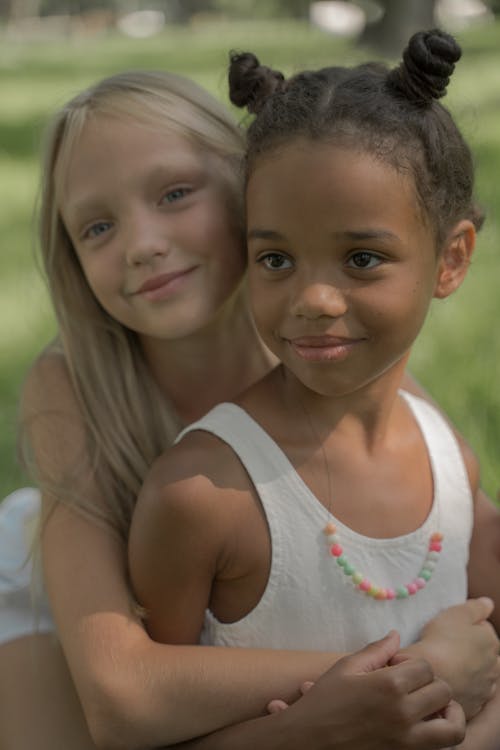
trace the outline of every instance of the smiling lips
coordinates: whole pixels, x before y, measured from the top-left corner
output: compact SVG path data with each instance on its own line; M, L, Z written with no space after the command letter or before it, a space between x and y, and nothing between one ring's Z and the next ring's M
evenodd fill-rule
M194 266L183 270L162 274L149 279L140 286L134 294L140 295L150 300L155 300L164 298L174 292L182 283L186 276L190 274L195 268Z
M293 350L302 359L313 362L331 361L342 361L348 356L356 345L360 343L363 339L351 339L347 338L322 335L324 336L316 336L302 337L291 339L286 339Z

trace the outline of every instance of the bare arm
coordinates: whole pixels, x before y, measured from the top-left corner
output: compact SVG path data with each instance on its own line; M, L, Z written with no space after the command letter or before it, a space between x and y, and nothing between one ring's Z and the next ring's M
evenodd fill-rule
M468 568L469 590L471 596L489 596L495 603L495 608L490 619L498 634L500 634L500 507L492 502L480 489L476 495L474 517L474 525L470 548L469 564Z
M150 640L132 609L126 571L126 549L113 534L69 509L56 498L45 497L45 507L56 501L55 509L46 524L43 536L43 553L47 585L63 648L96 744L107 749L159 747L260 715L269 698L281 697L291 702L298 695L298 686L306 679L315 680L336 661L335 656L314 652L299 653L161 645ZM43 471L66 472L74 479L74 490L86 493L88 498L98 505L101 498L89 478L79 414L62 362L51 359L36 366L26 390L24 408L28 426L40 410L46 410L46 418L34 421L30 428L38 461ZM303 714L298 712L272 726L284 727L288 733L275 732L276 749L288 738L288 750L302 731ZM262 724L250 723L227 731L244 733L249 748L258 746ZM318 714L313 713L305 726L312 727L316 720L322 727L332 711L329 707ZM235 747L229 739L225 747ZM223 750L223 744L211 745Z
M110 530L84 518L56 498L44 497L44 508L52 511L47 518L42 538L43 555L46 583L64 652L95 742L105 748L155 747L212 731L228 724L263 714L267 701L276 696L292 701L299 695L298 686L306 679L316 679L335 662L335 655L310 652L250 651L164 645L151 641L133 610L127 575L127 553L124 545ZM86 459L84 438L79 414L63 364L57 357L50 356L38 363L27 384L24 396L24 411L39 466L56 479L64 472L71 476L73 491L81 493L98 506L101 499L91 480L92 471Z
M131 525L129 540L129 565L132 586L141 605L145 607L147 629L152 638L163 643L178 644L197 644L200 638L204 617L219 570L224 564L226 541L232 538L232 528L225 511L230 502L231 489L211 480L203 466L206 461L210 465L217 464L217 455L192 448L192 435L188 435L180 444L173 447L155 463L139 495ZM201 438L208 437L208 445L215 447L210 436L202 434Z
M500 746L500 679L497 683L497 689L493 697L484 707L478 715L468 722L466 730L466 737L462 744L457 746L456 750L497 750Z
M463 737L465 725L463 713L458 704L450 703L450 690L444 682L435 678L428 664L422 660L410 660L393 667L385 666L397 649L400 640L393 630L387 637L350 656L341 659L306 695L285 711L269 717L252 721L182 745L193 750L253 750L257 747L267 750L302 750L307 747L316 750L399 750L403 747L415 750L430 750L452 746Z

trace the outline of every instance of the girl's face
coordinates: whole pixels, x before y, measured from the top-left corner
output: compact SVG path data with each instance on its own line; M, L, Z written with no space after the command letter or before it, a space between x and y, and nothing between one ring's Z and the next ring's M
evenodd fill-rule
M123 325L145 336L163 339L176 339L187 336L211 323L238 287L245 270L246 262L240 230L231 216L229 189L221 176L222 166L217 157L200 151L180 135L147 129L141 124L101 116L87 123L69 161L60 207L62 217L90 287L103 308Z
M253 310L258 330L267 345L296 377L308 388L323 395L346 395L366 385L396 366L404 367L407 354L423 323L436 286L440 265L431 228L423 220L417 201L412 177L401 173L369 154L327 144L296 140L271 154L264 154L256 163L248 183L247 204L249 254L249 280Z

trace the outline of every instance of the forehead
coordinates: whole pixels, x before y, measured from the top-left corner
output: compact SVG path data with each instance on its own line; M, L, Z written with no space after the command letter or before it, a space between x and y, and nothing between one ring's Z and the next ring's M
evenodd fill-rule
M55 181L59 186L58 204L65 207L81 204L94 193L113 189L116 184L124 184L131 180L158 170L170 172L173 177L176 173L203 169L210 156L180 134L166 128L162 129L132 118L123 120L107 116L94 116L86 122L78 135L60 155L55 172Z
M398 170L393 166L368 152L324 142L312 142L298 139L256 159L247 184L247 212L249 225L256 221L260 223L286 221L290 226L327 217L350 226L383 221L399 224L407 222L422 222L413 176L409 171Z

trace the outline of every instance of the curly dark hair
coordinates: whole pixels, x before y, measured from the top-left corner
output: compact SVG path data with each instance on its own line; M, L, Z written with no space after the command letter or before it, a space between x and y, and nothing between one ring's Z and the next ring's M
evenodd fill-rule
M448 110L437 100L444 96L456 62L461 58L461 50L455 38L439 29L413 34L398 66L392 70L379 63L367 63L352 68L332 67L298 73L287 80L282 73L261 65L253 53L231 53L229 72L230 100L256 116L247 130L247 177L251 172L257 157L296 138L303 138L315 141L330 141L370 153L401 171L409 170L413 175L421 209L435 231L438 247L454 223L468 217L479 230L484 216L473 199L474 167L471 152Z

